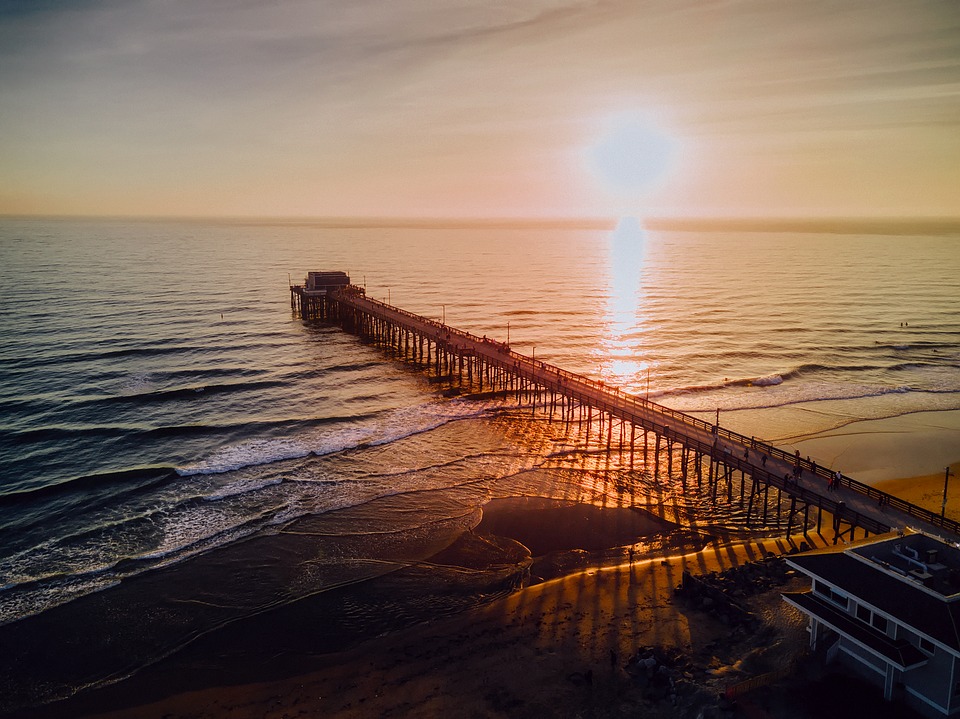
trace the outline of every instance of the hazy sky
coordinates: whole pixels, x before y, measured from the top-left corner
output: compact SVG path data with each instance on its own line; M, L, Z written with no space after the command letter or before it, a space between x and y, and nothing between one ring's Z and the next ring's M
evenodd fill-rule
M357 216L612 216L630 212L689 215L960 215L960 0L510 0L275 0L271 2L228 0L0 0L0 213Z

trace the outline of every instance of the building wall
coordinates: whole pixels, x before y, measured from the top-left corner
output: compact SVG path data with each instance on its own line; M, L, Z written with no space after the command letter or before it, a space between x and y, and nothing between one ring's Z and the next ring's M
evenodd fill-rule
M880 679L881 687L886 673L886 663L871 653L851 641L846 637L841 635L840 649L854 660L860 662Z
M930 658L925 666L898 674L897 680L903 684L903 695L910 705L929 716L960 715L960 692L954 691L960 687L960 660L940 646L934 646L932 653L924 651ZM821 580L815 580L812 589L820 596L827 599L851 616L892 638L904 638L915 646L920 646L919 635L897 623L895 618L885 614L886 626L877 626L874 617L877 613L870 605ZM883 691L887 663L845 637L841 635L840 646L840 656L845 664ZM860 616L857 610L860 605L870 609L869 616ZM930 649L930 644L925 642L925 648Z
M954 688L954 681L950 681L954 671L955 657L941 647L935 647L933 654L929 656L927 665L903 673L902 680L906 686L908 692L921 694L926 697L944 709L949 708ZM917 646L916 634L905 628L901 627L898 632L898 636L906 639Z

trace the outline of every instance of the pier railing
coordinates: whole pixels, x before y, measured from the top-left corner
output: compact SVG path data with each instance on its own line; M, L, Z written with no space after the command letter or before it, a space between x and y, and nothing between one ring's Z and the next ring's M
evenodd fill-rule
M575 388L591 393L593 402L603 397L609 400L608 406L600 409L626 411L640 415L652 413L675 420L683 425L696 428L749 449L793 465L827 482L834 481L883 505L934 526L940 527L956 535L960 535L960 523L873 487L770 444L716 425L698 417L625 392L614 386L513 351L506 344L467 332L366 296L362 287L350 286L336 293L338 300L363 310L382 320L393 321L403 318L415 326L429 326L436 330L438 339L449 343L455 339L488 348L500 358L504 367L527 371L536 381L550 380L562 384L566 393ZM875 533L887 532L890 527L843 507L840 503L808 490L775 474L733 456L723 456L724 461L760 477L772 485L788 490L791 494L833 513L842 509L845 518L855 518L858 525ZM684 441L688 446L709 455L715 455L719 448L691 437L685 437ZM665 425L664 430L676 429L676 425Z

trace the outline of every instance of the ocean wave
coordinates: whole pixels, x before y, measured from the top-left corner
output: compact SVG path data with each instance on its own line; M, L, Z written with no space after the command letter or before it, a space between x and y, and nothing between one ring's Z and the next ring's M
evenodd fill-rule
M234 352L236 348L230 344L204 344L186 343L180 338L151 338L148 345L111 348L93 348L83 344L84 349L59 348L52 351L41 351L31 355L22 355L0 358L0 367L8 366L13 369L23 366L34 368L55 365L65 365L77 363L96 363L133 358L138 359L160 358L179 355L193 359L201 357L221 358L226 353ZM288 345L281 341L267 341L264 336L260 336L260 341L251 340L244 343L244 351L284 348Z
M269 517L258 516L238 517L239 521L217 525L209 520L213 517L207 512L195 514L192 518L176 515L167 520L164 543L148 550L105 557L91 549L90 554L97 558L84 565L83 561L88 555L73 548L69 556L70 566L62 566L59 570L49 571L49 567L57 562L57 554L49 555L35 549L29 553L29 565L18 567L14 564L4 568L13 581L7 584L0 607L0 625L26 618L67 603L82 596L110 588L133 576L174 565L211 550L251 536L269 523ZM30 567L35 567L39 570L33 573Z
M860 373L887 371L900 372L929 368L936 369L945 368L943 363L915 361L892 364L836 364L806 363L786 371L776 372L761 376L740 377L721 381L659 390L650 392L650 397L673 397L694 394L709 393L731 388L744 387L774 387L797 379L812 380L818 375L849 376L854 379ZM886 391L899 391L896 387Z
M341 431L339 440L332 440L326 451L318 451L307 442L299 438L283 438L269 437L247 440L241 443L222 447L209 457L175 469L176 473L183 478L200 474L217 474L281 461L301 458L314 454L322 454L350 447L350 442Z
M782 384L784 380L782 376L778 374L774 374L768 376L753 378L750 383L753 386L772 386Z
M64 351L39 355L5 358L3 363L10 363L14 366L22 364L31 367L36 367L102 360L111 360L131 357L136 358L145 358L160 357L172 354L206 352L210 350L208 346L196 345L185 345L163 346L156 342L148 347L133 347L94 351Z
M918 369L933 369L937 370L948 369L955 369L960 368L960 365L952 363L936 362L909 362L892 365L886 368L891 371L906 371Z
M725 396L722 401L723 410L744 410L769 409L793 405L827 401L865 399L889 395L906 394L914 392L932 395L960 395L960 389L940 390L917 390L909 386L885 387L861 387L852 389L847 385L836 384L827 386L821 385L812 386L809 391L787 395L778 395L771 401L761 401L771 395L752 394L735 397ZM669 404L672 408L687 412L713 411L720 401L714 396L701 401L696 398L688 396L676 398L680 401Z
M0 506L27 501L75 491L79 489L84 490L103 487L120 485L129 490L135 485L138 489L156 484L176 475L174 466L155 465L150 466L111 470L85 475L54 484L23 487L15 485L5 485L7 490L0 494ZM134 484L131 480L138 480Z
M80 404L93 403L134 402L152 402L173 400L193 397L200 394L214 394L265 389L283 386L286 383L276 380L263 380L250 382L234 382L202 385L143 391L98 398L84 401Z
M238 367L210 367L179 369L168 369L155 371L145 376L147 379L161 382L167 379L179 379L183 378L196 379L202 379L223 377L234 378L263 376L269 374L267 370L255 368L236 366ZM120 372L116 374L122 376Z
M955 350L960 349L960 343L929 340L914 340L909 342L889 343L878 343L873 346L877 349L884 349L900 351L915 349L928 350L954 349Z
M58 441L74 439L81 437L112 438L125 436L131 432L131 428L119 426L93 426L79 427L57 426L45 426L19 430L5 431L5 439L18 443L31 443L47 441Z
M653 391L648 394L652 398L669 397L712 392L733 387L749 387L753 386L764 387L780 385L787 379L797 376L790 373L772 373L772 374L754 377L729 379L717 383L693 385L675 388Z
M438 475L431 481L402 487L391 481L302 480L288 482L286 474L269 476L247 475L220 485L214 477L200 477L204 486L188 483L169 486L196 490L168 504L169 491L150 499L139 514L131 514L131 508L101 508L104 515L117 521L104 521L105 516L86 523L81 531L52 538L0 560L0 575L6 578L0 610L0 624L16 621L113 586L133 576L170 566L257 535L270 527L285 526L297 519L365 505L387 497L451 487L446 478ZM410 533L457 517L434 518L413 513L400 516L402 526L363 532L348 531L349 536ZM465 518L478 512L470 507L462 513ZM142 529L154 530L142 536Z
M350 424L322 434L304 434L294 437L262 437L224 446L208 457L175 469L178 475L185 477L200 474L217 474L309 456L323 456L363 446L376 446L386 444L437 428L457 419L479 415L484 411L454 402L424 405L410 409L397 409L371 416L369 421Z
M203 497L203 501L213 502L222 500L240 495L254 493L272 486L278 485L284 481L282 477L270 477L266 478L254 478L242 480L227 485Z

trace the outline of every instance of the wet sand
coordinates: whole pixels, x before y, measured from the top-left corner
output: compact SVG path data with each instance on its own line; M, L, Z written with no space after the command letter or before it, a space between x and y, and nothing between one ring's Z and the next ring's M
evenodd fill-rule
M802 455L817 459L823 466L840 470L845 474L867 484L877 485L881 482L911 478L905 482L940 472L942 493L942 469L960 456L960 410L918 412L889 418L858 421L794 442L792 446L798 448ZM960 482L957 497L960 503Z
M146 670L131 681L48 708L38 716L126 718L220 717L243 718L314 716L356 718L376 716L533 717L693 716L717 710L717 696L731 683L783 665L801 654L805 643L803 621L782 606L777 588L756 599L750 607L768 620L762 636L752 636L708 612L687 606L673 593L685 570L695 575L722 570L795 550L802 539L764 539L735 543L713 538L705 548L701 536L674 531L673 542L656 542L658 530L670 535L671 525L630 508L607 509L539 499L513 498L490 505L485 521L470 538L433 559L486 568L492 563L523 565L525 550L509 536L518 534L554 560L528 561L530 584L486 604L364 641L350 650L310 658L301 671L279 652L289 635L310 621L311 604L305 603L260 622L247 636L241 629L210 640L170 665ZM625 669L629 659L647 647L682 656L687 665L675 704L651 697ZM757 695L767 710L789 717L815 716L791 692L819 677L802 677ZM942 474L888 481L878 486L925 506L942 495ZM217 667L219 651L226 667L237 664L234 644L242 646L251 665L241 673ZM810 535L806 540L815 546L827 546L829 538ZM578 546L590 542L591 553Z
M754 637L701 610L685 606L673 594L685 571L695 574L725 569L791 550L799 540L769 539L733 544L714 539L702 550L702 538L680 533L675 541L699 542L685 549L667 543L643 558L623 546L619 563L608 564L616 556L602 550L589 555L585 565L527 587L482 606L367 641L350 650L327 655L305 672L270 672L269 657L258 657L260 681L224 678L221 686L207 686L164 696L179 680L170 671L184 671L192 660L175 663L179 668L144 672L140 678L48 709L43 716L154 717L342 717L441 716L460 717L619 716L626 710L648 716L695 716L701 706L716 705L717 693L736 679L764 669L765 637ZM649 646L684 659L683 689L675 706L666 699L652 699L625 669L630 658ZM595 524L597 508L554 506L523 500L503 503L494 510L502 527L511 520L526 525L536 504L547 526L558 517L551 509L565 512L570 536L585 529L569 520L575 513ZM648 529L656 520L625 508L611 515L618 519L601 532L611 540L636 521ZM790 653L802 642L778 643L776 651ZM201 655L215 662L217 653L207 649ZM799 623L790 631L803 632Z
M768 637L756 637L732 628L712 614L685 606L673 596L685 570L695 574L720 570L791 550L791 544L783 540L764 540L737 544L715 542L703 550L604 567L590 567L528 587L477 609L369 641L350 651L329 656L323 666L303 675L240 685L200 689L95 716L112 717L328 717L448 716L452 717L617 716L628 710L646 716L695 716L700 706L716 704L717 694L729 683L765 669L761 659ZM652 700L625 670L626 662L644 646L675 653L695 666L675 706L666 700ZM74 704L74 716L94 715L96 704ZM777 651L791 652L803 642L776 643ZM803 629L798 623L790 630L799 635Z

